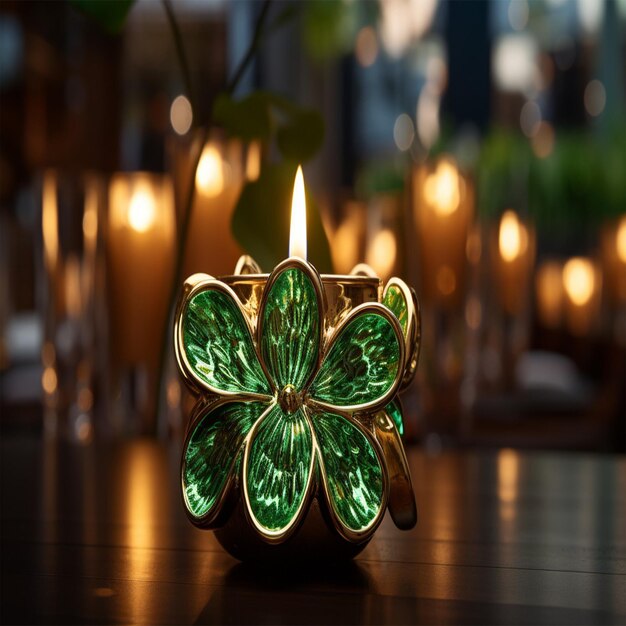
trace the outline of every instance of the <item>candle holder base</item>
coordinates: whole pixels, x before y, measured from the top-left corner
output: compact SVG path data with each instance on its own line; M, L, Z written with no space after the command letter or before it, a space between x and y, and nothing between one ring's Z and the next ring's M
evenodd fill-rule
M221 527L214 530L215 537L223 548L233 557L244 562L294 561L307 562L322 562L345 561L354 558L367 546L371 537L360 543L353 543L343 538L329 526L316 497L312 502L306 518L297 532L284 542L278 545L270 544L261 539L248 520L241 499L227 522Z

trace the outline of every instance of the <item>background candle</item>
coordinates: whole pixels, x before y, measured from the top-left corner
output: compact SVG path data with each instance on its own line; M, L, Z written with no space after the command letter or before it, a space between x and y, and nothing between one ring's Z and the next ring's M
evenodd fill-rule
M109 189L108 256L112 342L114 358L127 365L147 364L151 370L156 366L167 314L169 286L172 279L175 229L173 189L169 178L145 173L114 174Z
M192 177L192 165L198 150L202 151L195 177L195 194L185 253L184 272L185 276L200 272L216 276L231 274L239 257L244 252L232 236L231 222L236 203L245 179L253 180L259 176L261 161L261 150L259 145L253 142L245 152L240 141L228 140L215 130L210 139L204 146L200 146L200 137L196 135L190 140L178 138L171 152L175 189L177 215L180 223Z
M507 210L502 214L497 232L497 241L493 248L496 252L493 261L500 305L506 314L512 316L520 314L528 301L528 293L530 282L530 278L534 257L534 239L528 227L524 224L513 210Z
M538 267L535 279L535 297L538 320L547 328L554 329L558 328L561 324L563 316L564 296L563 275L563 263L556 261L545 261Z
M434 301L445 308L457 307L463 302L466 277L466 243L470 224L473 217L473 192L471 184L458 170L452 158L444 157L431 167L423 166L415 170L413 178L413 208L418 237L420 272L422 290L425 301Z
M584 335L593 330L599 315L601 287L601 275L595 263L590 259L582 257L573 257L564 264L562 277L565 296L565 320L568 328L574 335Z

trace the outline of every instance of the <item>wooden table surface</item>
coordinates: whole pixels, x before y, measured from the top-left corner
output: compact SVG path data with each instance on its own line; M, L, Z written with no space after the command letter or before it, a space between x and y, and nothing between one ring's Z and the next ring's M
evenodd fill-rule
M455 451L432 457L417 449L408 451L420 513L419 525L409 533L397 530L387 516L370 545L354 562L320 571L304 564L273 568L237 563L221 549L211 533L194 529L185 518L179 494L179 446L145 441L86 447L45 445L31 441L5 440L2 444L2 593L0 611L3 623L126 624L246 623L369 624L389 623L468 624L626 624L626 459L618 457L571 454Z

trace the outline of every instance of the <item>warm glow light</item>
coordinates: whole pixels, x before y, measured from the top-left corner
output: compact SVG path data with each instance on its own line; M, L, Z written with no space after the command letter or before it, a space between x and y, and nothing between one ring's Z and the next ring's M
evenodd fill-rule
M562 264L552 261L546 261L538 268L536 276L536 297L538 313L541 320L544 325L553 328L558 326L561 318L562 310L563 289L562 278Z
M149 186L145 183L140 183L137 187L132 196L127 215L128 223L135 231L142 233L148 231L154 224L156 217L156 212L155 199Z
M375 62L378 54L378 44L375 31L371 26L366 26L361 29L357 35L355 45L355 55L360 65L364 67L369 67Z
M428 176L425 182L424 189L424 195L426 200L435 210L438 214L446 216L455 212L460 203L459 178L457 169L450 161L442 160L438 165L436 171Z
M179 95L172 102L170 110L170 120L173 130L179 135L185 135L191 128L193 117L192 107L188 98L183 95Z
M563 271L563 285L571 301L578 306L583 306L588 302L593 294L595 283L595 277L594 268L592 262L588 259L577 257L569 260L565 265Z
M307 236L305 191L302 167L299 166L296 174L292 199L290 231L289 252L289 256L296 256L306 260L307 258Z
M498 490L498 497L500 501L500 514L502 519L507 522L514 520L516 512L516 506L518 495L519 471L519 456L514 450L504 449L499 452L497 462Z
M70 253L64 265L64 295L66 311L69 317L77 318L80 316L82 307L81 288L81 268L79 259L75 253Z
M246 180L253 181L257 180L260 174L261 166L261 144L256 141L251 143L248 147L246 163Z
M83 220L82 224L86 247L90 250L93 250L96 244L98 228L98 210L97 212L98 199L96 190L91 184L87 190L85 201L85 210L83 216Z
M511 210L506 210L501 219L499 233L499 248L502 258L507 262L512 262L524 252L527 244L526 235L524 227L520 222L515 212Z
M386 278L391 274L395 264L397 252L397 247L395 237L393 233L390 229L382 229L373 238L369 244L366 256L366 263L372 267L378 276Z
M196 186L205 196L212 197L219 195L224 189L224 170L222 158L218 150L214 145L208 144L204 149L200 160L196 174Z
M626 264L626 216L621 218L618 226L616 238L616 243L617 253L618 257L622 263Z
M52 394L56 391L57 387L57 377L55 369L49 366L45 367L42 376L42 386L44 390L47 394Z
M42 229L45 261L49 270L51 270L56 266L58 254L58 210L57 201L56 178L53 172L46 172L43 183Z

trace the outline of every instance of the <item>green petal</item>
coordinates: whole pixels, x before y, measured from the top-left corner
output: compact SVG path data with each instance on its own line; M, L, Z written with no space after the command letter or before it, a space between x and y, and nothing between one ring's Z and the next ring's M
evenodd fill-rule
M310 389L310 394L312 398L337 407L353 407L383 400L393 387L401 365L400 360L401 356L400 337L389 319L382 314L369 308L364 310L352 318L343 328L333 342Z
M310 377L318 358L320 338L320 303L311 277L299 267L290 267L281 271L274 280L270 279L270 284L262 310L261 340L261 353L266 366L279 390L290 383L299 391Z
M210 513L222 492L245 437L263 411L267 409L267 405L259 402L232 402L209 410L198 422L189 438L184 452L182 476L184 497L187 508L196 517L202 517Z
M408 322L408 306L402 290L396 284L390 284L387 288L383 300L383 304L389 308L394 314L400 323L403 333L406 334Z
M217 393L224 392L238 393L247 392L271 395L269 386L256 355L249 329L242 313L234 299L229 293L214 288L210 288L199 292L191 298L184 312L183 327L183 338L185 354L193 373Z
M381 465L372 444L359 428L343 417L331 413L321 412L314 415L312 421L321 454L326 477L325 481L326 495L335 514L346 527L355 532L363 531L372 525L378 517L383 504L383 477Z
M305 500L309 483L313 450L310 428L301 408L291 415L285 414L277 404L262 421L253 437L247 452L244 469L247 491L246 496L250 512L260 527L270 534L279 534L290 526L298 515Z
M397 400L393 400L384 409L387 414L393 421L398 431L401 436L404 434L403 417L401 405Z

